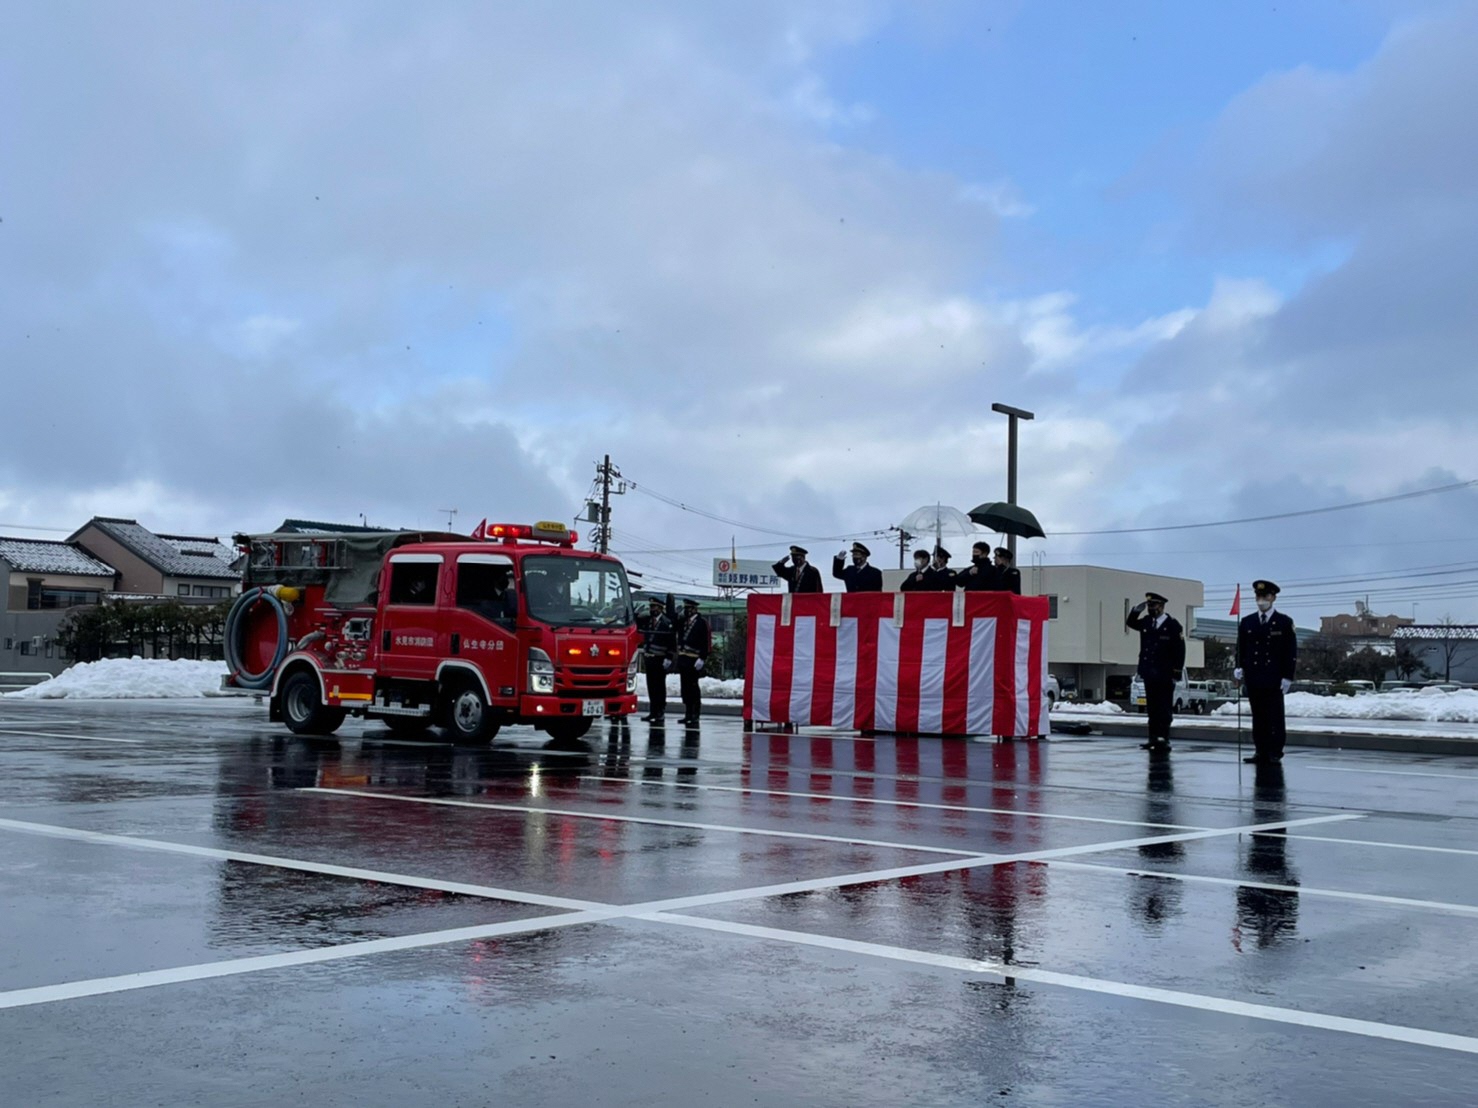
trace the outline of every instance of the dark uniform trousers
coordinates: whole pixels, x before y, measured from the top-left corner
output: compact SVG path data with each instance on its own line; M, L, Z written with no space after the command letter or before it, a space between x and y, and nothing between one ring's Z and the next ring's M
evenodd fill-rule
M1144 679L1147 717L1147 737L1151 742L1162 741L1168 743L1173 715L1174 679Z
M644 664L649 705L649 714L655 719L660 719L665 716L666 700L666 672L662 658L647 654Z
M1262 759L1275 761L1282 758L1286 737L1284 696L1280 687L1262 688L1249 687L1246 692L1252 716L1252 735L1256 756Z

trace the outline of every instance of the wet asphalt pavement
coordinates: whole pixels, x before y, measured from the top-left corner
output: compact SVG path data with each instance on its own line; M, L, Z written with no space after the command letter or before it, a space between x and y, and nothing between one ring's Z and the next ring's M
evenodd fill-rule
M1282 773L1253 774L1226 746L1185 743L1154 762L1128 737L1007 744L818 733L745 735L737 718L708 718L699 730L605 723L584 742L553 749L531 730L505 730L490 749L410 742L352 720L334 741L295 739L250 701L0 703L0 1086L12 1104L431 1105L1473 1104L1478 1092L1478 759L1291 748Z

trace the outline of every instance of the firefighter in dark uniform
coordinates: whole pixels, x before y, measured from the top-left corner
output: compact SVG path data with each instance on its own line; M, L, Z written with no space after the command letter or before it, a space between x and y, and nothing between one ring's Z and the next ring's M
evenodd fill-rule
M787 581L789 593L818 593L825 592L819 570L807 562L808 551L803 547L792 545L788 557L791 564L787 565L787 558L783 557L772 568L776 575Z
M684 600L684 613L677 634L677 661L681 685L681 694L684 710L683 724L691 727L698 725L701 712L701 699L699 691L699 675L703 672L711 647L711 635L708 620L701 614L699 600L689 598Z
M1007 547L997 547L994 552L995 556L995 579L994 589L1021 595L1021 579L1020 572L1014 565L1014 555Z
M663 722L665 716L666 696L666 672L671 669L674 646L674 632L662 600L655 598L649 601L645 620L639 625L643 635L643 660L649 704L649 714L641 719L648 722Z
M955 573L948 566L951 556L950 552L941 546L936 546L934 550L932 564L930 569L929 588L935 591L942 591L951 592L955 587Z
M1297 647L1294 624L1290 617L1273 610L1279 587L1268 580L1259 580L1252 583L1258 611L1242 619L1238 628L1235 677L1246 689L1252 716L1252 729L1255 754L1243 760L1249 763L1271 765L1281 761L1286 740L1284 698L1296 672Z
M955 587L969 591L982 591L997 589L998 572L996 566L992 564L990 543L984 542L977 542L972 545L971 566L954 574L953 581Z
M870 550L860 542L854 542L851 547L852 564L844 566L845 554L839 553L833 558L832 576L844 581L846 592L882 592L882 577L881 570L869 564Z
M929 553L924 550L916 550L913 555L914 563L914 570L901 584L900 591L933 591L934 587Z
M1144 684L1147 707L1147 741L1142 747L1155 753L1168 752L1175 683L1182 675L1186 651L1184 631L1180 623L1163 612L1167 599L1157 593L1147 592L1145 601L1134 606L1126 618L1126 626L1140 633L1140 651L1137 671Z

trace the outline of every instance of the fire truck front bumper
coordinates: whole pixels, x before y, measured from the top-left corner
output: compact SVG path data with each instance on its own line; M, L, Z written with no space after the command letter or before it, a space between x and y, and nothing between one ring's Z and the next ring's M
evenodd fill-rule
M634 714L637 707L637 698L635 694L623 693L619 695L591 695L578 697L529 695L521 698L521 715L530 720L587 717L618 717Z

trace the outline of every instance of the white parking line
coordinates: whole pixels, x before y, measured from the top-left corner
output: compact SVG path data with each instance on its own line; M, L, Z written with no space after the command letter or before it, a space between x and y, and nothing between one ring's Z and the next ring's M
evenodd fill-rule
M598 775L583 775L581 780L634 785L657 785L673 788L692 789L805 799L811 799L979 814L997 814L1040 819L1069 821L1132 827L1148 827L1194 831L1211 829L1203 826L1170 824L1026 811L1018 809L995 808L929 803L918 801L854 796L850 795L773 790L748 786L727 786L668 780L611 778Z
M325 947L72 982L0 992L0 1010L160 986L420 948L599 922L620 912L600 911L578 912Z
M122 744L142 744L142 740L51 732L34 730L26 730L4 727L0 727L0 735L14 735L28 737L40 737L69 739Z
M1413 844L1307 835L1288 835L1289 840L1298 841L1323 842L1366 847L1372 847L1469 856L1478 856L1478 850Z
M1307 769L1329 772L1341 772L1371 774L1385 776L1389 775L1462 780L1478 782L1478 772L1466 774L1436 773L1412 771L1322 765L1315 761L1300 761L1298 768L1301 772Z
M470 884L316 862L123 835L118 835L53 825L6 819L0 819L0 829L88 843L117 846L192 856L218 861L231 861L373 882L573 910L602 909L605 905L586 901Z
M571 908L569 914L300 951L24 989L0 993L0 1008L18 1007L189 981L465 941L484 937L632 917L654 917L675 923L685 918L667 913L719 904L1020 861L1028 862L1130 846L1199 839L1277 829L1297 823L1318 823L1361 818L1348 814L1304 820L1088 845L1002 857L983 855L960 859L619 906L311 862L13 820L0 819L1 830L261 865L480 896L507 901ZM842 942L818 936L809 936L821 942Z
M566 817L657 826L661 827L817 841L967 857L976 857L980 852L851 837L689 821L673 820L537 806L463 801L442 798L416 797L349 789L307 787L297 791L327 795L356 797L377 800L529 814L533 813Z
M1056 860L1043 863L1055 868L1066 868L1120 876L1162 878L1180 882L1263 889L1316 897L1337 899L1478 916L1478 905L1444 902L1296 885L1270 883L1253 880L1181 873L1149 869L1116 867L1099 864Z
M1324 1030L1478 1055L1478 1038L1241 1001L1032 968L973 960L954 956L768 927L652 912L638 917L649 921L808 946L1010 980L1030 982L1241 1017Z

